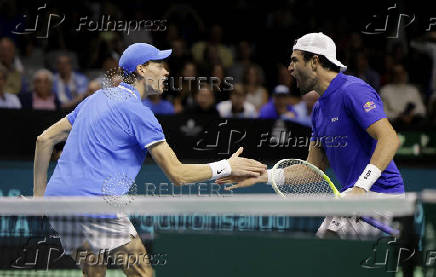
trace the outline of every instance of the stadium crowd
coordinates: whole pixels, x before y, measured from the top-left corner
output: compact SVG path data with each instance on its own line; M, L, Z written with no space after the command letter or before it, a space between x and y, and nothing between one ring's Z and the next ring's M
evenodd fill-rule
M287 70L292 47L292 41L308 31L321 31L332 37L336 41L339 59L348 66L347 73L367 81L380 95L384 101L386 114L395 125L403 128L436 125L436 32L426 32L412 39L382 39L383 43L367 42L374 37L364 36L353 24L345 25L342 19L331 23L328 17L311 25L302 27L298 23L301 16L295 13L296 4L291 1L268 9L257 24L263 28L257 31L257 35L244 35L241 31L245 26L230 26L222 20L208 19L201 7L197 9L185 4L171 4L164 10L155 12L161 15L164 29L160 31L137 30L127 33L123 30L95 32L76 31L74 23L84 15L97 19L110 14L113 18L130 19L153 18L154 14L150 14L136 2L127 7L108 3L90 2L65 14L71 19L50 32L49 38L40 39L35 35L18 35L11 32L18 21L21 13L15 2L4 2L0 14L0 108L47 110L72 109L86 97L108 84L106 73L116 68L123 49L133 42L152 43L162 49L172 48L174 53L164 62L171 75L163 95L152 95L143 100L143 104L149 107L157 114L188 114L194 116L208 115L226 118L282 118L310 126L312 109L319 96L314 92L301 96L295 83L291 78ZM234 17L242 22L249 17L246 13L254 10L253 4L240 0L233 8ZM55 12L59 13L68 10L68 4L56 4ZM315 1L307 1L306 6L315 5Z

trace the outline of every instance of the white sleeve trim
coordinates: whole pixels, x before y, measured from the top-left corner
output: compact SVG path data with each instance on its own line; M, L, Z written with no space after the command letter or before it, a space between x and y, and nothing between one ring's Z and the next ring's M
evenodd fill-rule
M158 140L151 142L145 146L147 148L159 142L166 141L166 139L161 139L163 140Z

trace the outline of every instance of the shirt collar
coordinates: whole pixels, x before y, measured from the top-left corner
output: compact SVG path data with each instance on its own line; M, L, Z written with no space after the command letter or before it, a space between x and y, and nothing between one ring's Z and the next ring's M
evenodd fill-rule
M319 100L324 99L325 99L331 94L335 91L343 84L345 80L345 76L343 73L339 72L335 78L333 79L332 80L327 88Z
M134 96L137 100L141 101L141 98L138 90L133 86L129 84L122 82L118 85L124 90L126 90Z

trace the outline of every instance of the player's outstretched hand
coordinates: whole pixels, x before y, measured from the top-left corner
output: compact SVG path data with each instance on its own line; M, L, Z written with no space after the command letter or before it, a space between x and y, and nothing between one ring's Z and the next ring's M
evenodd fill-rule
M266 171L264 173L259 176L255 177L246 177L230 176L221 178L216 180L217 185L218 184L222 184L237 183L233 185L228 187L225 187L225 190L233 190L231 189L246 187L251 186L257 183L266 183L268 178Z
M240 157L239 156L243 151L243 147L239 147L239 149L234 153L228 161L230 164L232 170L231 175L234 176L257 177L264 173L266 174L266 170L267 166L253 159L249 159Z

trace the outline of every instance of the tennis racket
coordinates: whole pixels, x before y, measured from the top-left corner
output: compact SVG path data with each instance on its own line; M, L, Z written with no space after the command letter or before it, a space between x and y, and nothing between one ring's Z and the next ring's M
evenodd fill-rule
M285 198L288 198L299 194L303 194L308 197L318 195L333 196L340 199L342 196L330 179L325 173L314 165L306 161L298 159L282 159L273 166L271 174L272 178L271 179L272 186L275 192ZM359 219L384 232L391 235L399 235L399 231L378 221L371 217L364 216L360 216Z

